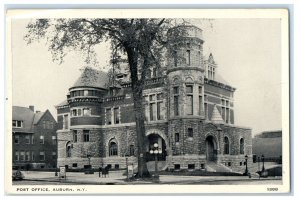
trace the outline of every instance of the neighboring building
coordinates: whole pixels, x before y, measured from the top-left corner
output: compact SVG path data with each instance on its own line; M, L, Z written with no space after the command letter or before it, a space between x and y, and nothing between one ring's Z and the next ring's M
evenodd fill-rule
M29 108L16 106L13 106L12 113L12 128L13 166L19 166L23 169L42 168L56 168L57 164L57 137L56 135L57 125L55 120L49 111L42 112L38 111L34 112L34 106L29 106Z
M251 165L252 159L252 142L251 129L234 125L234 93L235 89L226 83L217 72L218 66L211 53L206 61L203 57L203 45L202 30L193 26L187 26L183 44L176 49L169 49L166 53L166 65L159 68L152 68L146 73L147 77L145 88L143 92L144 98L146 135L148 139L147 149L151 149L154 143L158 143L159 147L162 151L159 159L169 170L190 169L197 169L217 171L245 171L245 154L249 157L247 164ZM58 119L58 165L65 165L70 168L82 168L90 163L94 169L104 165L110 165L114 168L125 168L126 164L125 154L130 155L129 162L136 163L137 149L135 126L135 119L130 81L130 73L123 68L126 63L122 62L122 71L115 69L115 79L111 80L107 73L86 67L81 76L69 90L66 100L57 106ZM154 160L153 156L147 153L146 157L148 161Z
M261 157L263 154L266 159L267 160L277 159L281 157L282 155L282 131L280 130L276 130L278 131L266 131L259 134L254 137L252 142L253 144L253 154L254 154Z

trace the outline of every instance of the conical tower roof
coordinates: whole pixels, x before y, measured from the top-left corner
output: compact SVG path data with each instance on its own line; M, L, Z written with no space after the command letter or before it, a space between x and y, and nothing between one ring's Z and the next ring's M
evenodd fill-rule
M216 105L214 105L214 106L211 119L212 122L218 124L223 124L224 122L222 117Z
M83 71L81 75L72 87L72 88L77 87L95 87L105 89L107 88L108 78L107 73L102 71L97 70L89 67L86 67Z

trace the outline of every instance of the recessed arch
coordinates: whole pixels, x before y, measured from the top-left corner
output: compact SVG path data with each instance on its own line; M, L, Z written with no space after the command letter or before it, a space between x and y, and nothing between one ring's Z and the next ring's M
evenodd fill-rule
M227 155L230 154L230 142L228 137L226 135L224 138L224 150L223 154Z
M185 80L186 83L193 83L194 81L192 77L190 76L188 77L186 77Z
M108 142L108 156L117 156L119 155L118 140L117 142L116 138L111 138Z

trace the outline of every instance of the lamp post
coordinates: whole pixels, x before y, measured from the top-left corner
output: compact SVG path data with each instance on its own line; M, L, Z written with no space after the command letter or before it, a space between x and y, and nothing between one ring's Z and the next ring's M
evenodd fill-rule
M264 163L264 155L261 156L263 164L262 168L262 172L266 171L265 170Z
M158 149L158 144L156 143L154 143L154 148L150 150L150 154L154 154L155 158L155 176L153 176L157 179L159 179L158 170L158 165L157 167L158 161L157 155L162 153L162 151L159 147Z
M248 169L247 165L248 157L246 154L245 157L246 167L244 175L246 175L247 177L248 173Z
M257 159L258 167L258 171L260 171L260 157L258 155Z
M129 154L127 153L125 154L126 162L126 171L127 177L127 181L129 181L129 177L128 164L128 160Z
M90 165L90 161L91 155L89 154L87 154L88 162L89 167Z

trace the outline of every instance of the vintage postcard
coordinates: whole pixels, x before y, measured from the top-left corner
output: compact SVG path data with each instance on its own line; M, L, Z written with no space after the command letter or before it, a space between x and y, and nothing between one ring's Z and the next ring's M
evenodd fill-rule
M289 27L288 10L284 9L94 9L61 10L57 9L31 10L7 10L6 21L6 158L5 162L6 170L5 189L8 194L74 194L185 193L290 193L289 74Z

